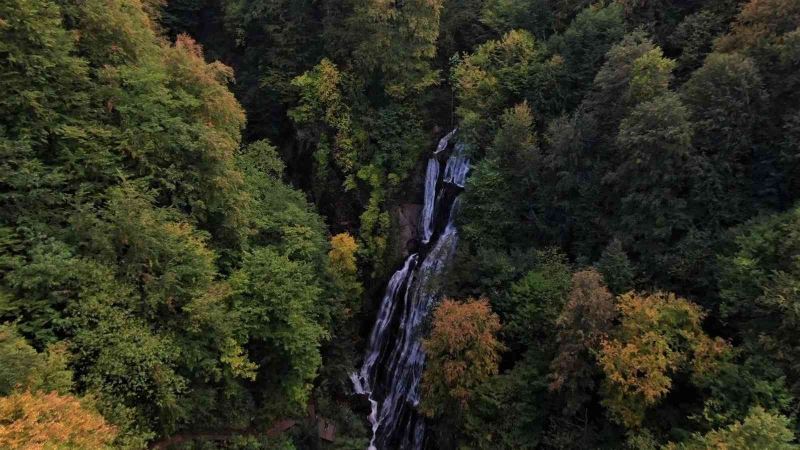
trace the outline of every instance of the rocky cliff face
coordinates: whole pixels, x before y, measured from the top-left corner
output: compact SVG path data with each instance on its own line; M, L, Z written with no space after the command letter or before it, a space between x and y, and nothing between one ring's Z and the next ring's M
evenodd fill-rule
M410 203L404 203L395 208L392 212L392 216L396 224L398 234L396 243L398 252L403 259L416 250L419 242L421 232L419 219L422 208L422 204Z

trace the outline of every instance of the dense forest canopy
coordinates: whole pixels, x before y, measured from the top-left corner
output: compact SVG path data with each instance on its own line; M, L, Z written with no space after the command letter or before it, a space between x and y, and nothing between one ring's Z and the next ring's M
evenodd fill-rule
M425 323L426 362L418 410L428 422L428 449L800 449L800 0L606 0L1 0L0 16L0 448L364 449L370 444L369 404L354 392L349 377L360 363L383 288L404 257L422 245L416 228L427 158L451 129L473 164L455 217L461 239L451 267L437 281L443 295ZM335 437L320 434L316 417L335 425Z

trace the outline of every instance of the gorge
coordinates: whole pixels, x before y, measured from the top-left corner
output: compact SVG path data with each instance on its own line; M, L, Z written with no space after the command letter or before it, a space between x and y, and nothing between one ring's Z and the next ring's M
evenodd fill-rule
M452 144L451 140L457 131L453 131L441 139L437 149L428 162L425 182L424 205L420 218L423 235L419 251L408 256L403 265L390 279L380 305L361 368L351 375L355 393L368 395L372 410L369 418L373 434L369 449L400 448L419 449L423 447L425 436L425 421L415 409L420 400L420 382L425 359L422 343L425 320L440 294L436 280L451 261L458 243L458 235L454 221L459 206L459 193L463 188L469 168L469 161L463 144ZM439 159L447 155L444 172L440 170Z

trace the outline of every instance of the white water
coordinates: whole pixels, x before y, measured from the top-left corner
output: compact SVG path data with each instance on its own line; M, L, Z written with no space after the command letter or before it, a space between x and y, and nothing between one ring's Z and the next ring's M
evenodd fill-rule
M456 128L446 135L440 139L439 143L438 143L436 151L435 150L434 155L436 155L440 153L446 149L448 147L449 141L455 134L457 132L457 128Z
M372 437L368 450L376 450L375 443L376 433L380 423L378 416L378 402L373 399L371 384L374 379L374 369L381 352L381 346L385 344L389 323L397 304L393 300L400 288L406 280L409 270L416 262L418 254L412 254L406 260L403 267L392 276L389 282L383 299L370 337L368 351L359 373L351 373L350 378L354 386L354 391L358 394L367 395L371 406L371 412L368 418L372 429Z
M367 391L359 374L354 372L350 374L350 379L354 386L354 391L358 394L363 395L367 395L371 406L371 412L368 418L371 425L372 435L368 450L376 450L374 443L377 430L380 422L377 420L378 402L371 397L371 392Z
M424 204L422 212L423 243L429 243L432 233L432 225L433 221L436 195L436 187L439 176L440 169L438 160L435 158L430 158L428 163L425 183L424 200Z
M463 188L465 184L466 178L470 168L469 160L465 154L465 149L464 145L459 143L455 147L453 154L448 160L445 170L444 180L445 182L452 183Z
M382 299L361 369L350 376L356 393L367 395L371 405L370 421L373 433L368 450L398 448L420 450L425 439L425 421L415 410L420 401L420 384L425 358L422 342L423 325L431 309L441 295L437 281L452 259L458 242L458 235L454 222L458 204L457 192L447 184L463 187L469 168L469 161L464 154L464 147L458 144L447 162L443 181L439 182L440 167L436 155L446 150L455 130L442 139L429 163L426 177L424 207L421 217L424 243L432 242L426 253L414 254L407 258L402 268L392 276ZM443 231L437 235L435 223L446 223Z

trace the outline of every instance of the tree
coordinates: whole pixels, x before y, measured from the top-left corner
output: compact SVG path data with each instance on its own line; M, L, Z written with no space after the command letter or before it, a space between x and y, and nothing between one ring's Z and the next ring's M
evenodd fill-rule
M536 211L546 237L566 247L571 255L594 259L615 235L618 230L614 222L625 217L619 211L622 194L613 190L613 177L624 165L625 159L631 156L631 150L619 148L617 136L623 118L636 106L638 93L646 86L651 90L664 89L665 69L670 67L669 61L663 59L652 42L641 32L627 34L606 53L604 63L594 78L591 90L586 95L576 111L569 116L563 116L550 122L547 129L541 169L537 175L540 180L536 194ZM635 176L626 173L626 182L618 182L623 186L632 179L641 176L638 168ZM643 112L640 117L655 117ZM598 210L607 212L598 215Z
M267 101L277 103L289 98L291 90L290 80L318 61L325 45L321 31L323 24L319 13L320 7L311 1L289 1L285 0L265 2L256 0L226 0L221 3L223 25L228 35L236 39L238 46L244 50L244 60L237 69L240 79L247 84L249 89L240 89L240 95L249 112L267 112L267 117L256 115L260 125L277 126L267 123L268 119L285 120L285 109L269 105ZM189 30L183 29L177 30L197 35L206 22ZM200 11L194 10L190 16L185 18L197 20ZM170 4L167 9L177 6Z
M0 5L0 15L3 19L3 25L0 29L1 42L0 49L6 56L1 65L4 76L0 86L5 94L0 102L0 110L4 118L4 132L10 139L23 138L38 141L64 123L66 112L79 116L87 113L87 98L85 90L88 85L88 68L86 63L75 55L75 39L62 25L61 11L57 3L51 1L35 2L15 0Z
M315 158L319 175L324 177L329 169L327 165L332 163L342 178L352 177L356 169L357 149L353 140L352 120L350 110L341 92L341 74L336 65L324 58L314 69L299 76L293 80L293 85L299 89L301 98L299 104L287 113L301 130L300 140L316 144Z
M500 248L505 247L507 236L516 235L520 242L526 242L532 233L530 225L531 206L519 200L532 194L534 184L535 164L539 157L538 146L533 131L533 115L526 102L505 111L501 119L501 125L485 158L477 166L468 181L462 213L462 220L465 237L475 243Z
M480 21L499 35L506 33L512 30L523 29L529 32L538 39L544 39L552 32L554 19L552 10L547 2L543 0L528 1L510 0L489 0L484 2Z
M299 190L294 189L282 182L282 178L284 166L275 148L267 141L257 141L244 148L237 156L237 165L242 172L247 186L249 201L245 210L249 227L246 242L233 253L236 257L232 262L236 267L240 267L244 251L267 247L274 249L294 260L307 262L318 275L324 276L327 264L326 253L329 249L326 234L325 225L313 206Z
M627 97L636 103L641 103L652 99L666 92L672 77L672 72L675 67L675 61L664 57L661 49L656 47L639 56L634 62L632 68L632 75L628 89Z
M445 299L434 311L430 337L422 341L428 359L422 380L422 412L429 417L437 417L459 411L467 411L476 389L498 372L500 354L504 348L496 336L501 327L499 317L492 310L487 299L470 299L462 304L450 299Z
M547 426L548 412L547 403L552 400L548 395L547 387L548 383L546 361L536 352L529 352L516 362L513 368L491 378L478 387L460 424L462 428L458 441L461 446L482 449L510 448L521 449L535 449L540 445Z
M117 433L114 427L107 424L103 417L85 406L77 398L67 395L61 395L54 392L35 394L28 392L23 392L0 398L0 446L12 450L22 450L44 448L56 448L60 449L83 448L104 449L109 448Z
M54 344L46 352L40 353L33 348L18 334L16 328L7 324L0 327L0 395L8 395L16 390L20 390L51 392L56 391L66 395L71 389L73 384L72 373L67 367L67 350L64 345Z
M720 358L729 351L728 344L721 340L708 337L701 328L701 322L705 314L698 306L673 294L659 293L648 295L629 293L618 297L618 306L621 322L610 338L603 341L599 357L600 365L606 377L603 383L604 399L602 403L607 407L613 419L629 428L638 428L642 421L648 408L658 403L672 389L674 373L689 372L695 377L703 377L718 371Z
M595 117L581 108L570 116L562 116L551 121L545 133L541 165L537 173L538 181L535 196L535 204L545 240L559 243L570 255L591 255L596 247L606 241L607 218L592 213L592 206L604 201L605 191L600 181L604 174L603 169L604 160L598 147L599 136Z
M644 269L649 276L657 273L660 255L665 254L674 237L689 230L690 218L687 211L686 166L691 154L692 129L688 110L675 93L666 93L651 100L637 105L621 123L616 142L620 151L620 162L617 168L606 175L603 182L620 198L616 220L612 225L616 236L624 237L626 241L635 242Z
M120 130L116 144L120 150L130 155L133 174L148 180L151 187L159 190L161 202L189 213L198 220L200 227L212 233L235 227L239 219L242 189L241 174L235 170L234 154L240 143L240 131L245 121L243 110L226 86L233 76L232 69L217 62L209 64L204 61L201 48L188 36L178 36L175 45L160 49L163 56L159 65L152 65L148 59L132 67L106 68L110 89L109 100L126 126ZM130 85L140 86L140 90L128 90L121 88ZM157 39L151 30L150 40Z
M743 6L732 27L731 32L721 38L715 46L718 51L727 53L735 51L742 51L752 56L761 64L770 64L767 59L788 51L793 44L791 36L796 32L797 25L800 20L800 7L792 2L781 0L753 0ZM790 66L783 66L790 61L781 61L775 68L789 69ZM794 83L786 83L779 89L787 89ZM774 77L780 76L776 73L769 76ZM789 100L785 98L781 103Z
M713 430L703 435L695 434L688 441L677 444L671 443L664 447L665 450L694 450L732 448L747 450L767 449L788 450L800 448L795 442L795 437L790 426L790 420L784 416L767 411L761 407L754 407L743 421L737 421L723 429Z
M328 254L330 273L336 286L344 296L343 305L344 311L341 319L352 317L357 311L360 305L360 298L364 288L358 280L356 262L356 253L358 250L358 246L354 238L346 233L341 233L331 237L331 249Z
M697 12L687 15L678 25L669 38L671 46L680 49L680 55L677 59L678 64L677 73L687 75L702 65L705 58L713 49L715 39L726 31L728 24L738 12L738 3L730 1L713 3Z
M750 410L757 405L771 411L784 413L790 411L792 407L793 397L787 385L784 371L773 363L768 355L751 355L743 348L734 347L722 360L718 370L707 376L693 379L695 386L704 392L702 414L698 414L696 418L703 429L711 429L725 427L747 416Z
M641 57L656 48L652 41L641 30L626 35L606 53L604 63L594 78L591 91L587 95L582 103L587 112L597 115L597 127L606 135L614 136L621 120L625 114L635 103L629 94L631 82L634 76L634 64Z
M285 400L263 405L263 412L273 419L278 415L302 409L306 404L313 380L321 363L319 347L328 334L321 324L325 322L327 310L322 303L322 290L313 277L313 273L307 263L295 261L268 248L261 248L245 255L242 269L232 275L234 295L233 306L241 318L238 332L247 334L250 349L248 357L259 366L258 376L263 394L269 398L276 396Z
M564 392L567 400L564 412L573 413L589 399L595 387L594 378L596 374L595 355L600 351L602 342L607 338L607 332L613 328L613 323L617 316L617 312L613 296L606 287L600 274L592 269L574 273L572 277L572 284L568 299L558 319L558 352L550 365L552 381L550 385L551 390Z
M144 318L138 315L136 308L143 300L136 297L132 287L115 280L112 270L95 262L76 259L71 262L80 269L81 279L92 281L84 283L79 292L79 300L70 305L66 326L70 336L70 350L73 355L71 363L75 369L77 386L97 394L100 407L106 415L117 409L126 409L131 423L126 424L129 429L119 430L127 435L132 433L152 437L152 432L173 431L186 420L190 405L183 402L190 375L178 373L182 362L193 359L194 351L189 347L184 347L187 351L183 355L177 341L179 336L162 334L152 329ZM193 376L209 375L204 369L201 373L198 369Z
M762 79L768 100L764 105L765 109L760 116L772 119L759 121L756 131L754 158L756 185L756 191L761 201L774 205L789 206L796 198L795 191L791 197L782 191L782 185L795 176L796 171L794 165L780 165L779 149L774 142L783 140L784 128L790 124L800 98L800 80L797 76L800 65L800 34L797 30L800 19L800 7L793 2L781 0L752 0L742 7L729 32L715 41L715 51L726 54L739 53L752 59Z
M800 163L800 131L800 109L789 115L783 127L784 136L781 156L781 160L789 174L786 181L786 187L789 197L795 199L800 198L800 176L796 169Z
M436 54L436 40L439 34L439 23L444 0L408 0L400 4L384 0L356 0L354 14L349 24L349 31L358 30L358 41L353 54L358 72L366 76L377 74L383 77L383 83L386 93L393 97L401 99L420 92L438 82L438 73L431 68L429 63Z
M753 214L755 188L753 184L753 163L752 150L754 146L765 99L762 79L753 61L739 54L724 54L714 53L709 55L702 67L695 71L681 89L682 99L690 109L695 131L692 144L699 154L692 158L692 206L694 216L703 218L703 228L716 231L727 226L740 223Z
M117 445L142 445L151 438L181 429L247 427L256 415L257 390L251 382L258 375L282 378L284 366L266 364L261 374L249 351L262 341L242 330L233 275L241 274L245 255L268 250L294 263L300 278L314 293L331 283L325 225L301 194L282 183L283 165L273 147L261 141L240 150L244 111L228 88L234 71L219 62L208 63L199 45L184 34L169 40L157 24L158 2L90 1L13 2L0 5L0 27L4 97L0 106L9 120L0 129L0 320L15 320L17 330L38 353L14 336L4 337L2 351L9 364L2 376L3 392L16 386L34 391L73 387L78 394L92 391L102 414L120 428ZM318 357L320 330L311 326L311 339L301 340L294 352ZM333 305L320 301L314 312L315 326L327 326ZM286 408L291 401L281 396L274 409ZM303 391L315 372L303 373ZM74 383L67 379L66 361L74 372ZM289 282L286 292L297 292Z
M510 285L507 291L497 297L494 302L496 308L504 322L503 334L512 349L519 351L532 348L545 348L550 345L555 334L555 325L570 290L571 276L565 257L556 248L536 252L536 266Z
M539 114L555 110L558 102L557 97L553 95L557 73L561 65L559 58L546 59L545 47L538 44L530 33L523 30L511 30L499 39L481 44L473 53L459 58L451 73L451 77L458 102L456 113L460 119L462 132L461 139L472 146L474 151L487 147L500 123L496 118L501 117L505 105L518 103L525 99L536 108Z
M591 86L596 73L603 63L606 54L612 46L623 37L624 33L622 10L620 4L615 2L602 7L600 4L590 6L580 11L564 32L553 36L548 43L549 49L564 58L564 75L561 79L564 86L560 89L566 97L563 110L568 111L578 104Z
M471 50L491 36L493 30L488 30L483 21L484 0L445 0L440 21L440 31L437 43L437 59L444 60L460 52ZM504 32L509 30L501 30Z
M613 239L604 250L599 261L597 263L597 268L608 287L613 293L618 295L630 291L634 286L634 270L630 261L619 239Z
M733 248L721 255L719 285L721 302L719 306L721 316L732 325L737 335L745 341L746 350L751 357L766 357L783 370L790 382L789 387L795 395L800 391L800 385L797 381L798 360L795 352L784 352L777 349L798 348L797 332L800 319L794 306L797 301L797 287L800 280L800 267L796 257L800 252L800 209L796 208L784 213L758 218L737 229Z

